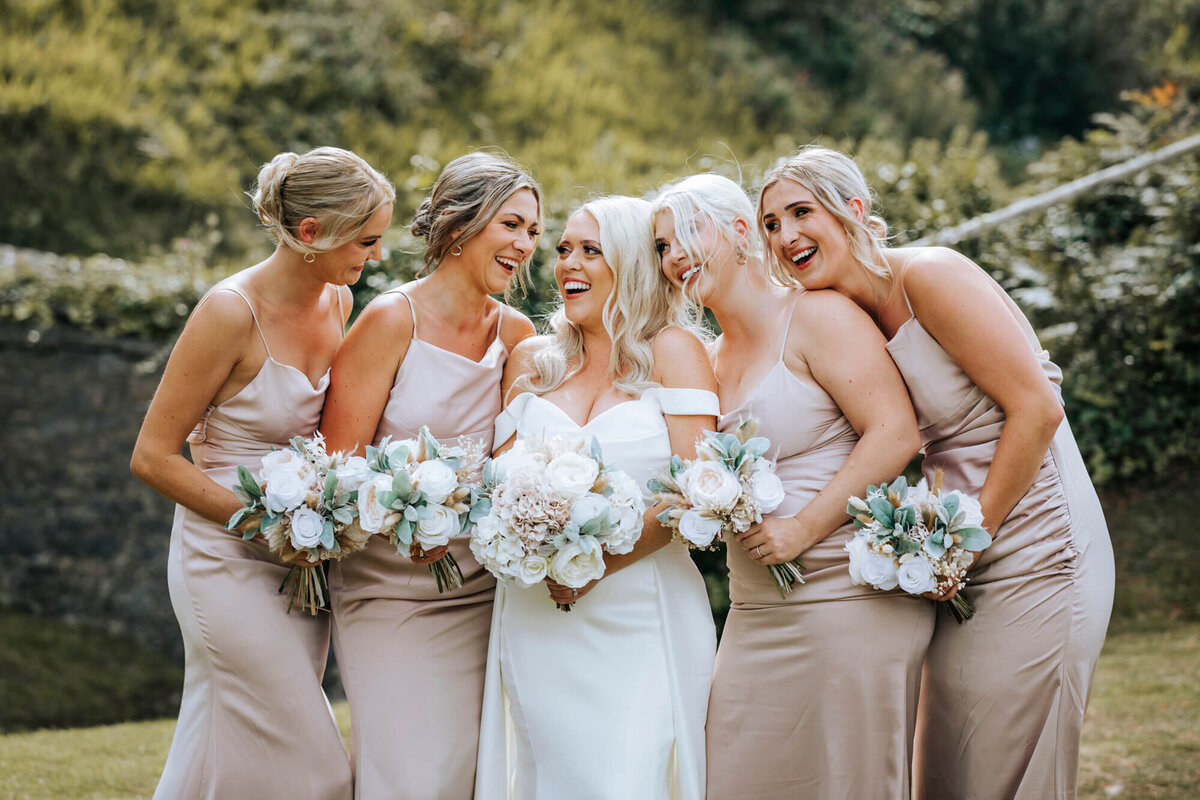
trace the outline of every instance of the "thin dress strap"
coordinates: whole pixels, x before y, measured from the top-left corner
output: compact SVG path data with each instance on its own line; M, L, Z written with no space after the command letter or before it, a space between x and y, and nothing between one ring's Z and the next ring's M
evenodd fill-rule
M334 286L335 295L337 300L338 312L338 321L339 341L344 338L345 332L345 317L340 290L337 286Z
M790 326L798 301L791 303L782 339L780 344L778 356L777 360L782 361L786 351L786 347L790 330Z
M251 312L254 323L267 354L268 358L274 360L258 320L253 306L249 299L239 290L233 287L227 286L216 288L214 291L229 291L234 293L240 297L246 304Z
M917 317L912 307L903 283L902 278L897 278L899 284L899 288L912 318Z
M504 308L502 304L498 311L498 319L496 331L495 338L498 342L500 339L501 326L503 320Z
M413 330L412 339L418 339L417 332L417 319L414 305L411 300L411 298L401 289L391 289L380 294L387 294L391 293L403 296L409 306L413 325Z

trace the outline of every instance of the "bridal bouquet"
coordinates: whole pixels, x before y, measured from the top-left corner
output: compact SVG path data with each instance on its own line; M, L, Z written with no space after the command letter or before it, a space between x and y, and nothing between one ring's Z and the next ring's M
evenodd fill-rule
M425 551L448 544L451 537L464 533L479 516L488 512L478 478L484 458L482 448L475 440L464 438L455 446L441 445L423 425L416 439L393 440L387 436L375 447L367 447L367 460L371 473L358 492L357 505L359 524L368 533L385 535L401 554L407 556L413 543ZM448 553L428 566L441 592L463 586L463 574L453 554Z
M868 487L866 498L851 497L846 512L854 517L857 532L845 548L850 556L849 568L853 582L862 585L869 584L880 590L900 589L912 595L960 590L946 605L959 624L974 615L974 609L961 591L965 584L967 570L973 563L973 555L991 545L992 538L982 526L983 516L979 501L956 490L943 491L939 470L932 490L922 481L910 488L902 475L891 483Z
M249 520L242 536L247 540L261 533L272 552L281 557L302 553L313 567L292 566L278 590L288 596L288 613L295 604L313 614L328 607L328 586L322 562L342 558L364 548L369 535L355 523L358 488L370 475L365 459L340 453L328 454L320 433L310 438L294 437L289 448L274 451L263 457L258 479L244 466L237 466L238 483L232 488L244 505L231 518L225 527L234 530Z
M757 422L747 419L733 435L706 431L696 446L697 457L691 461L673 455L666 471L648 482L655 503L665 502L670 506L658 515L659 522L672 529L688 546L698 549L711 548L718 537L727 540L732 536L743 533L762 521L763 515L775 510L784 500L783 484L774 472L772 462L763 456L771 444L765 437L756 437ZM785 598L797 582L803 583L803 565L798 558L782 564L767 566L781 595Z
M547 578L576 590L605 574L604 553L621 554L630 552L641 534L644 502L636 482L625 473L603 463L598 443L556 437L536 441L518 440L512 449L486 464L483 475L485 489L490 496L490 510L478 518L469 544L478 561L496 577L531 586ZM562 611L570 611L570 604L557 604Z

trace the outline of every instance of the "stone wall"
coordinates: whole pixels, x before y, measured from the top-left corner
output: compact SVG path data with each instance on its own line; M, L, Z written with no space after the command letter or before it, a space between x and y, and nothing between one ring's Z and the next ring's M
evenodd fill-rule
M174 505L132 477L128 467L132 446L161 372L137 367L157 350L156 345L117 341L64 328L53 328L40 334L12 326L0 326L0 466L0 550L5 556L0 573L0 605L68 619L130 637L181 662L182 644L168 596L165 567Z

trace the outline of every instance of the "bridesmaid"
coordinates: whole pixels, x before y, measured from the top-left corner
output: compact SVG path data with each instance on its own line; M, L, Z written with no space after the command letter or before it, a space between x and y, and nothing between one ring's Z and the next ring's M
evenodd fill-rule
M786 497L777 510L727 548L732 604L718 652L707 722L709 798L909 798L913 733L922 661L933 629L934 606L926 601L852 584L844 546L853 536L845 509L849 497L900 473L919 447L917 424L902 381L869 317L836 292L802 292L772 284L761 257L752 204L737 183L716 175L701 173L665 187L655 201L655 241L664 277L673 287L712 310L723 332L710 351L720 388L721 431L732 433L744 419L754 418L771 444ZM782 600L766 567L800 557L806 566L805 581Z
M759 220L772 252L775 275L811 290L832 288L858 303L890 340L887 347L908 383L921 428L927 478L942 469L946 486L978 497L995 544L984 551L971 572L967 591L978 613L961 626L941 613L923 672L913 780L919 798L1075 798L1080 731L1113 600L1114 560L1102 511L1062 409L1059 368L1051 362L1019 308L985 272L961 254L945 248L886 248L886 223L872 214L870 189L852 159L822 147L803 148L769 174L760 195Z
M446 166L412 222L412 233L428 241L424 259L431 275L376 297L364 310L335 356L330 394L320 426L330 448L359 452L386 436L410 439L425 424L441 442L471 436L490 452L494 420L501 408L500 383L507 357L515 345L535 332L527 317L488 296L505 292L527 267L541 230L540 188L523 169L496 155L481 152L462 156ZM445 554L447 548L401 557L386 539L377 535L362 552L331 569L334 646L352 717L352 751L356 798L470 798L473 787L486 657L495 581L472 557L464 539L449 546L463 572L464 586L440 594L427 565Z
M283 152L262 168L252 198L256 212L278 243L272 256L222 281L200 301L174 348L135 445L131 465L134 475L177 503L168 561L169 591L185 644L185 684L178 723L156 799L294 797L346 800L351 796L351 773L340 736L321 688L329 641L329 617L288 612L277 588L290 567L270 554L260 539L245 541L223 525L242 505L231 490L239 463L255 470L261 457L297 436L311 436L317 427L333 357L352 303L347 285L357 281L366 260L380 258L380 239L390 222L395 188L379 173L351 152L325 146L301 155ZM185 439L191 446L192 464L180 452Z

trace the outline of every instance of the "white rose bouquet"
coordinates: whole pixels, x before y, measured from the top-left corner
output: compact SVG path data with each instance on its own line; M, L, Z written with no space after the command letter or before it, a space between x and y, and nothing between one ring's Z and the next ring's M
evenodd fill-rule
M992 544L991 536L982 527L983 516L979 501L956 490L944 492L940 470L931 491L924 480L910 488L902 475L891 483L868 487L866 498L850 497L846 512L854 517L857 530L854 538L845 546L850 558L849 568L853 582L882 590L900 588L911 595L959 590L946 606L959 624L974 615L974 609L962 592L974 555Z
M774 472L773 464L763 456L770 446L768 438L755 436L757 425L754 420L746 420L733 435L706 431L696 445L697 457L692 461L673 456L665 472L650 480L648 484L655 503L665 502L669 506L657 516L662 524L673 529L678 537L691 548L711 549L718 538L725 539L744 532L762 521L763 515L775 510L785 498L782 482ZM804 566L798 558L787 563L767 566L782 597L786 597L796 583L803 583Z
M340 453L328 454L320 433L311 438L293 437L288 449L274 451L263 457L258 479L246 467L238 465L239 482L232 488L244 505L231 518L225 527L233 531L249 521L243 530L243 540L263 535L272 553L282 556L303 554L312 567L293 565L278 590L288 596L288 613L297 602L301 609L314 614L328 608L328 590L324 562L343 558L363 548L369 536L356 523L356 503L359 489L370 473L365 459Z
M630 552L641 534L645 504L636 482L624 472L603 464L599 444L593 439L590 448L583 441L556 437L535 442L519 439L510 450L484 465L484 487L490 498L488 513L480 516L471 535L470 548L481 564L498 578L529 587L547 578L570 588L580 588L605 574L604 553L621 554ZM562 611L570 611L570 604L557 604Z
M384 534L403 556L408 556L414 543L424 551L448 544L451 538L465 533L478 518L487 513L487 505L478 480L484 457L480 443L468 438L461 438L457 445L441 445L423 425L416 439L394 440L386 436L377 447L367 447L367 461L372 471L356 497L359 525L370 534ZM463 586L463 574L453 554L448 553L428 566L436 581L440 593Z

